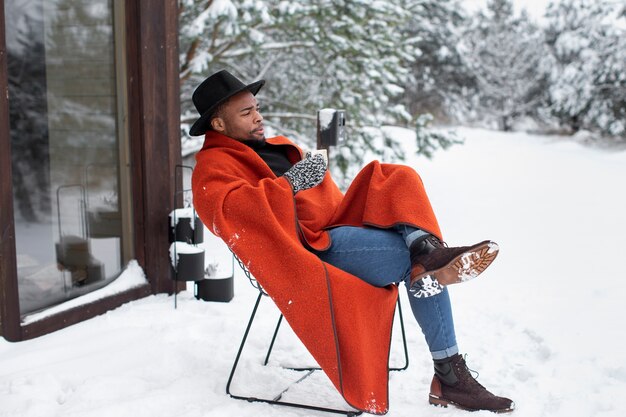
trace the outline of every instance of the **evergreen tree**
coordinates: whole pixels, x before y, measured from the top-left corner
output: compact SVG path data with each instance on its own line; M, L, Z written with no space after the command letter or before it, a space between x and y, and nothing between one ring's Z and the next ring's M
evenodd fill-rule
M557 63L551 72L550 109L561 124L574 131L585 129L615 136L626 134L626 29L626 17L624 13L624 6L612 1L570 0L550 4L547 12L548 26L546 30L547 42Z
M458 47L464 28L468 21L464 11L457 0L425 1L407 1L405 7L411 16L402 36L415 45L416 53L410 56L406 64L411 70L410 78L403 96L404 102L413 117L430 113L442 122L457 119L466 111L467 95L474 87L474 80L469 74L468 68Z
M462 144L464 141L456 136L455 132L434 131L428 128L432 120L432 116L429 114L424 114L417 118L415 127L417 144L419 153L430 159L438 148L446 149L455 144Z
M334 165L346 174L350 165L359 165L369 150L387 161L401 160L405 156L395 138L385 137L381 145L373 142L385 132L380 128L385 124L410 125L411 117L399 99L409 78L409 71L404 63L417 54L416 43L404 40L402 34L411 15L403 0L385 2L357 0L307 0L296 2L270 0L262 2L247 0L180 0L181 87L183 115L182 126L187 128L197 116L189 98L196 85L208 74L226 68L246 82L265 77L268 84L259 94L266 124L277 132L293 137L306 146L313 147L315 143L316 115L319 109L327 107L345 109L347 117L347 139L340 152L333 153Z
M528 18L525 12L515 17L511 0L489 0L486 12L479 12L474 22L463 38L464 56L475 80L477 90L473 102L478 118L483 117L496 120L500 129L505 131L510 130L516 118L526 115L534 115L541 102L545 99L550 61L546 59L547 53L542 33Z

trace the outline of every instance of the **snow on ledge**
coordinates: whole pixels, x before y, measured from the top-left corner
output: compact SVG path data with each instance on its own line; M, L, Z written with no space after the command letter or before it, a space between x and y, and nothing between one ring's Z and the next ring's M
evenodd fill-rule
M190 219L190 225L191 229L195 229L195 219L196 215L194 207L188 207L186 208L181 208L171 211L169 215L170 219L170 225L172 228L176 227L181 218L186 218Z
M177 241L171 244L169 250L170 254L170 258L172 266L176 269L179 261L179 254L195 254L204 252L204 249L194 245L185 242Z
M320 130L325 130L329 128L332 121L333 117L336 112L336 109L332 108L326 108L319 110L318 115L319 120Z
M139 265L136 260L131 260L128 264L126 268L119 277L104 287L47 309L43 311L28 315L23 318L22 324L27 324L38 321L67 310L103 299L146 284L148 283L143 270Z

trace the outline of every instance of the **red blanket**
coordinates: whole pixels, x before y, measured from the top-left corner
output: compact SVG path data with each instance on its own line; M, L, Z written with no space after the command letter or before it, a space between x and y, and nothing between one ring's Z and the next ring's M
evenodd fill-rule
M327 229L340 225L390 227L399 223L406 223L426 230L440 237L439 227L420 179L413 169L403 166L372 162L361 171L344 195L327 173L323 182L312 189L301 191L294 197L288 181L283 177L276 177L262 159L248 146L215 132L208 132L203 148L198 154L192 181L195 208L208 228L223 240L244 263L274 301L298 336L349 404L368 413L383 414L388 410L388 357L397 290L396 286L377 288L348 273L323 262L303 245L322 250L331 244ZM292 163L302 159L302 150L284 137L267 139L271 144L289 144L288 156Z

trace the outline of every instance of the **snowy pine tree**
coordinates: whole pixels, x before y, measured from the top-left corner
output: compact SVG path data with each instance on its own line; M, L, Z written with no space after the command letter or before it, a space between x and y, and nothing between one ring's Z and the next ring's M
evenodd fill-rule
M397 26L406 20L407 14L402 8L387 2L374 3L352 0L309 0L300 2L233 0L210 1L182 0L181 5L181 73L183 97L189 97L192 90L207 74L225 68L246 81L263 78L269 82L259 95L267 125L312 147L315 142L316 114L319 109L329 107L346 109L349 140L343 145L355 151L349 153L351 161L342 161L343 165L359 161L359 148L367 147L368 128L406 120L408 115L401 105L390 105L391 98L401 93L407 72L400 64L402 55L408 52L396 41ZM195 119L195 111L189 101L183 101L183 124ZM341 159L347 154L343 152L334 155ZM401 154L394 152L392 158L401 158Z
M419 1L408 1L405 6L411 16L403 36L415 46L416 52L410 56L406 64L411 70L409 82L405 87L404 102L413 117L428 113L443 121L453 120L465 111L466 95L473 85L473 79L468 75L469 71L458 48L461 35L467 22L467 16L457 0Z
M418 149L418 153L430 158L433 156L434 152L440 148L445 150L455 144L462 144L463 140L457 137L455 132L434 131L429 128L433 118L430 114L425 114L418 117L415 124L416 138Z
M347 139L340 152L333 152L333 164L345 174L351 165L360 165L366 154L372 153L387 161L403 160L402 148L394 138L386 136L381 127L386 124L410 126L413 122L400 98L411 74L405 63L419 53L416 44L401 35L413 17L404 0L386 2L357 0L307 0L296 2L280 0L257 1L247 0L180 0L181 88L184 132L197 116L190 99L193 90L208 74L225 68L246 82L265 77L268 85L258 94L266 124L280 134L285 134L310 147L315 145L316 114L319 109L328 107L345 109L347 117Z
M557 63L551 73L550 108L561 124L575 132L581 129L591 130L614 136L624 135L626 131L626 21L624 6L615 1L569 0L550 4L546 15L548 22L545 36Z
M499 129L506 131L510 130L515 119L527 115L533 115L545 97L550 63L542 32L531 22L525 12L515 17L511 0L490 0L487 5L487 10L479 13L463 38L464 56L472 75L475 79L477 92L472 102L477 112L474 118L485 117L497 121Z

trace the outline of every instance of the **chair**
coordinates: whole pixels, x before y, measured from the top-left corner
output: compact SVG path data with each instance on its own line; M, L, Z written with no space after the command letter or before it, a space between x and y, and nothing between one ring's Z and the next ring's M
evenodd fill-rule
M253 287L259 290L258 295L232 368L230 374L226 387L226 392L231 398L253 402L262 402L275 405L285 406L338 414L343 414L347 416L356 416L362 414L362 412L354 409L345 410L291 402L285 401L280 401L282 396L293 384L280 392L276 397L271 399L249 394L233 394L230 389L233 378L240 359L261 300L267 294L241 261L233 254L241 268ZM401 371L408 368L409 362L407 344L400 297L399 296L397 301L398 307L397 311L399 316L404 354L404 365L401 367L393 367L388 370L393 371ZM267 366L283 317L282 313L278 319L277 324L273 333L263 365ZM294 383L298 383L309 377L316 371L322 369L318 367L310 367L294 368L290 367L284 369L306 372L305 375Z

